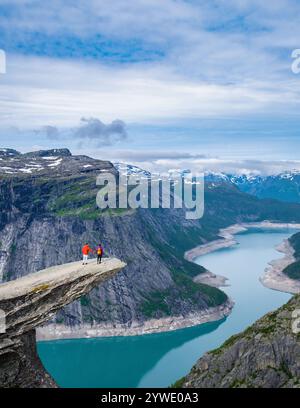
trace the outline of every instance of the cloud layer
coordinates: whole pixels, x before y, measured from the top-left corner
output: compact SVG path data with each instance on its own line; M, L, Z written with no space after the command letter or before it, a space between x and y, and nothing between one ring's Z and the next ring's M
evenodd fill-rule
M0 114L5 122L21 121L28 117L33 121L44 120L46 115L49 123L70 122L71 117L78 120L78 108L86 116L102 117L106 122L117 116L126 121L168 121L181 118L210 117L241 115L251 112L288 112L295 115L299 108L300 79L291 72L291 51L299 47L297 36L300 3L294 0L274 0L268 3L255 0L179 1L133 0L125 4L123 0L91 0L88 7L85 0L68 1L54 0L45 8L43 2L23 1L2 1L0 8L0 47L8 49L8 73L0 82L2 108ZM13 108L15 112L14 119L8 114Z
M109 124L105 124L100 120L96 118L82 118L79 126L72 128L60 128L53 126L47 125L33 131L35 134L44 135L53 142L59 141L61 143L70 141L70 139L77 139L78 141L77 148L83 148L87 146L92 146L99 148L112 145L116 143L127 139L127 135L126 126L124 122L120 120L114 120Z
M178 156L178 158L162 157L148 161L142 154L141 158L137 158L136 151L132 156L136 157L132 159L130 154L124 154L124 156L118 151L118 157L124 162L130 164L134 164L146 170L154 172L164 173L171 169L189 169L195 174L208 171L219 172L230 174L263 175L261 176L278 174L283 172L296 170L300 172L300 160L254 160L244 159L240 160L236 159L227 159L210 157L204 158L187 158ZM113 154L108 152L104 155L114 161Z
M44 129L34 133L36 146L65 140L68 129L72 129L74 137L73 146L83 141L96 147L127 142L126 131L121 122L115 122L115 118L120 118L128 125L140 125L140 133L135 135L136 140L143 139L144 149L153 153L150 160L156 160L153 148L162 153L166 129L172 129L174 135L180 135L171 139L170 149L176 151L188 151L188 147L193 146L194 156L208 152L198 148L195 141L210 138L230 153L238 143L241 154L257 158L264 140L255 126L263 116L268 122L267 129L270 135L281 140L283 157L290 142L289 152L294 155L297 148L289 132L288 123L293 122L299 130L300 88L300 77L291 72L292 51L300 46L298 36L300 2L295 0L274 0L267 2L256 0L130 0L89 0L75 0L71 1L53 0L45 7L44 2L32 0L1 0L0 5L0 48L7 50L7 74L0 76L0 134L9 134L2 129L14 127L23 130L15 133L16 147L21 143L24 150L33 138L32 129ZM188 129L193 123L212 120L208 133L195 131L191 145L186 144L190 137ZM228 141L226 128L221 128L226 119L241 125L233 130L240 133ZM215 127L213 121L219 121L218 134L210 132ZM154 127L153 133L141 129L149 124ZM82 117L87 118L80 127L75 126ZM176 133L178 124L187 130ZM268 139L268 151L272 154L272 144ZM159 160L173 160L165 156ZM181 157L182 163L189 158ZM244 125L248 132L242 132ZM283 123L278 126L280 117Z

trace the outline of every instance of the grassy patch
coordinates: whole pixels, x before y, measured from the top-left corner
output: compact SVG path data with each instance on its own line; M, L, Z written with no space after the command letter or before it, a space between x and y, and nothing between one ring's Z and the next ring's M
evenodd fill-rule
M289 239L290 244L291 244L295 251L294 255L297 260L299 259L300 261L300 233L296 233L291 237Z
M283 271L289 278L293 279L300 280L300 260L299 260L287 266Z
M170 388L182 388L183 385L185 381L185 377L183 377L181 378L171 385L170 384Z
M110 208L102 210L97 206L96 199L99 189L96 185L94 179L88 178L83 179L64 184L58 188L54 186L52 189L52 194L53 198L50 199L48 205L48 209L58 217L77 217L83 220L94 220L103 216L121 216L133 212L127 209L110 209Z
M185 273L179 270L173 270L172 275L173 279L177 285L180 289L181 294L182 298L191 300L193 303L197 303L199 297L199 293L205 295L208 306L211 307L218 306L224 303L228 298L226 294L222 291L216 288L203 284L194 282L190 277L185 275Z
M179 247L177 248L171 238L171 236L168 236L168 240L171 239L170 243L165 242L158 239L155 231L145 225L145 231L148 240L155 249L161 258L164 260L168 259L168 264L175 268L179 266L183 270L186 275L193 277L197 275L206 271L205 268L192 262L190 262L184 259L184 253L185 251L178 242ZM193 245L195 247L195 241ZM187 247L190 248L190 246Z
M162 290L164 291L153 291L148 294L148 300L144 301L141 305L140 309L144 316L148 317L149 318L157 316L158 313L167 316L171 315L171 310L169 306L166 301L166 299L170 294L171 293L167 290Z
M161 291L153 291L147 294L147 299L141 304L140 309L144 316L148 318L158 318L164 316L169 316L175 314L175 309L173 309L174 299L184 301L195 306L201 301L205 301L208 307L214 307L223 304L227 299L227 295L219 289L195 282L188 276L180 270L172 270L171 272L175 285Z
M80 303L82 306L86 306L90 305L90 299L87 295L83 295L80 299Z
M289 241L294 250L294 256L296 260L297 261L287 266L283 271L289 278L297 280L300 280L300 233L297 233L293 235L293 236L289 238Z
M13 243L10 248L11 255L14 255L16 252L17 247L16 244Z
M246 384L246 383L245 379L242 380L236 379L229 385L229 388L239 388L244 385Z

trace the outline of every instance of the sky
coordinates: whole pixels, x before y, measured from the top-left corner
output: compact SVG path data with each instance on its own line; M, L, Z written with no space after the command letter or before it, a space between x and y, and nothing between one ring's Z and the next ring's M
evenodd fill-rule
M300 105L300 74L292 71L292 64L297 65L297 51L300 47L299 24L300 0L274 0L267 2L252 0L55 0L49 2L30 0L0 0L0 48L6 53L6 74L0 74L0 147L11 147L23 152L48 148L67 147L75 154L86 154L97 158L132 163L151 170L163 168L204 168L245 172L271 172L300 167L299 109Z

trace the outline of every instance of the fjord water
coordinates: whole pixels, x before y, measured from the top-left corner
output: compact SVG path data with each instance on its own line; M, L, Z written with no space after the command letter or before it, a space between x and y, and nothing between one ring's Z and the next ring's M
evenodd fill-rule
M251 230L236 236L238 245L199 257L197 262L213 272L228 277L230 286L223 288L226 293L235 301L235 306L231 315L226 319L216 322L204 324L194 327L170 332L137 336L66 340L42 342L38 343L38 351L45 367L61 387L157 387L168 386L188 372L192 366L203 353L219 346L231 336L243 330L264 314L279 307L289 299L291 295L266 288L258 281L269 261L283 256L275 250L276 246L296 231L285 229L283 230Z

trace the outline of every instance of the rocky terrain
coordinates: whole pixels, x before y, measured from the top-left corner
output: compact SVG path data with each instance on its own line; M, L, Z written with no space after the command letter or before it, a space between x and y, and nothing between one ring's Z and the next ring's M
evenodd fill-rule
M300 202L300 174L299 170L294 170L272 175L265 176L261 175L229 175L228 177L232 183L234 183L240 190L256 196L260 198L272 198L288 202Z
M82 243L88 241L93 247L101 240L106 255L114 255L126 261L128 266L116 278L99 288L95 288L89 295L62 310L55 319L56 323L73 327L82 324L102 324L108 329L112 329L117 325L122 325L124 332L135 322L142 323L147 320L169 316L184 316L199 313L222 304L227 300L227 296L220 291L204 285L194 284L191 277L203 272L202 268L184 260L185 249L201 241L201 225L185 220L183 211L143 210L109 210L102 212L96 207L96 196L99 190L96 184L96 177L102 169L117 173L111 163L82 156L71 156L67 149L37 152L22 155L5 149L1 164L3 172L0 182L1 199L0 230L0 276L3 282L25 276L29 272L80 259ZM43 171L31 169L31 173L20 171L33 161L43 167ZM14 174L7 173L7 167L15 168ZM176 240L182 241L179 249L175 249ZM49 167L49 163L58 165Z
M94 246L100 241L104 244L105 255L117 256L128 264L118 275L102 286L93 289L90 294L66 307L53 318L53 322L66 326L95 325L106 328L111 334L116 327L118 333L126 334L132 326L144 326L147 322L172 317L193 320L191 316L201 316L213 308L224 305L228 298L222 291L192 280L199 274L205 272L203 268L188 261L183 257L187 250L217 238L219 229L236 223L268 220L290 222L300 222L300 205L291 203L283 204L274 200L261 200L240 191L231 183L206 183L204 217L199 220L186 220L184 210L142 209L120 209L101 211L96 207L96 196L99 190L96 184L96 176L103 170L116 174L117 171L111 163L82 156L73 156L66 148L22 154L8 149L1 149L0 156L0 280L6 282L26 275L31 272L80 259L82 243L88 241Z
M100 266L93 262L83 266L80 261L46 269L0 286L0 311L5 313L5 320L1 321L0 340L0 383L2 388L56 387L55 382L45 370L37 354L36 347L35 331L36 327L47 321L52 314L64 306L90 291L94 286L110 279L126 265L117 259L107 259Z
M255 196L262 199L276 199L282 201L300 203L300 171L295 169L296 170L287 171L276 174L267 175L254 173L246 174L233 174L221 172L205 171L204 174L206 182L215 185L227 183L236 186L241 191ZM115 166L121 171L127 168L130 174L135 174L150 178L151 173L136 166L128 165L121 163L115 163ZM175 171L183 175L188 175L192 172L188 169L178 170ZM152 177L159 177L159 174L152 174Z
M176 386L189 388L300 388L300 348L299 321L295 319L299 317L300 303L300 295L295 295L288 303L277 310L266 315L242 333L228 339L221 347L206 354L198 361L186 377L177 382Z
M113 166L109 161L95 160L83 155L77 156L72 156L71 152L67 149L57 149L36 151L22 154L15 150L11 149L0 149L0 175L5 176L26 176L24 175L41 176L45 175L48 176L71 176L75 173L87 174L86 173L104 170L111 171L115 171Z

